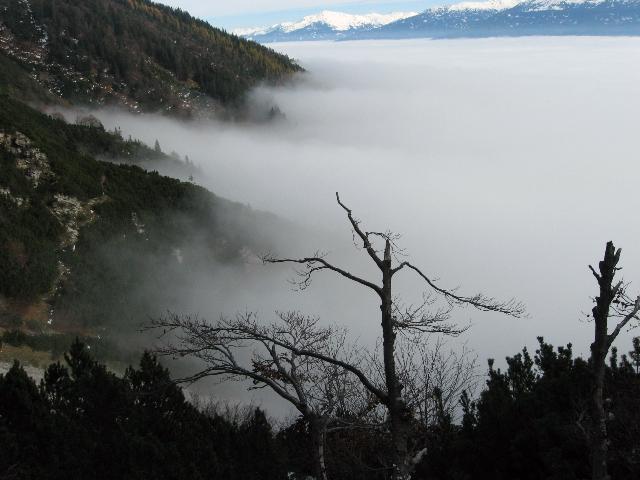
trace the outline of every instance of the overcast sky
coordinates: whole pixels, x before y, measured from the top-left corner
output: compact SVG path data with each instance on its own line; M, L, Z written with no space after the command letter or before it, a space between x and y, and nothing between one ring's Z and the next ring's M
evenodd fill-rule
M297 20L306 15L328 9L342 11L350 13L367 13L374 12L385 13L393 11L421 11L434 4L456 3L452 0L389 0L385 1L365 0L360 1L346 0L236 0L232 2L224 2L217 0L159 0L163 3L189 11L193 15L207 20L214 25L229 29L241 27L263 26L281 22Z

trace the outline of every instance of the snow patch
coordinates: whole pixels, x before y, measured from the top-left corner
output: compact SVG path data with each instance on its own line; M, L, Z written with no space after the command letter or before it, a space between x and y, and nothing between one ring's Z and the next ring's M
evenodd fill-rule
M241 36L250 36L263 35L280 30L286 33L294 32L318 24L326 25L331 29L338 32L344 32L352 29L365 28L377 28L393 22L417 15L417 12L394 12L387 14L373 13L358 15L326 10L317 14L306 16L301 20L297 22L287 22L266 27L252 28L243 28L234 30L234 33Z
M513 8L520 2L517 0L490 0L486 1L471 1L454 4L446 8L450 11L484 10L503 10Z
M583 5L597 5L605 2L607 0L530 0L525 2L521 2L523 7L525 7L527 11L544 11L553 10L558 11L563 10L566 6Z

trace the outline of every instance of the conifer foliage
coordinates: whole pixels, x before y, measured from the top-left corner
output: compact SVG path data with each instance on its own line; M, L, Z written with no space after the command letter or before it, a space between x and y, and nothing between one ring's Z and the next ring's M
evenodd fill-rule
M287 57L260 45L215 28L183 11L145 0L32 0L0 0L0 52L36 72L40 82L56 95L75 102L92 103L116 103L143 110L160 110L189 115L202 102L204 107L212 107L203 96L224 104L234 103L241 99L247 90L259 82L278 82L301 68Z
M44 380L38 386L17 362L0 380L0 472L1 478L42 479L92 478L97 479L186 479L218 478L252 480L286 479L282 453L276 446L274 435L264 413L258 410L240 424L234 424L217 415L206 415L186 401L181 389L171 382L168 371L150 354L144 354L137 368L129 368L121 379L93 359L83 344L75 342L65 357L65 362L52 364L45 372Z

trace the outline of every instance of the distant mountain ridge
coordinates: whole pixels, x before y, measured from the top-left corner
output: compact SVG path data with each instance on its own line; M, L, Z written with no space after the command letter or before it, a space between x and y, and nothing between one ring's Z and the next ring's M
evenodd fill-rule
M511 5L507 2L501 2L488 8L477 8L474 2L467 3L465 9L459 5L429 9L419 15L382 27L374 32L366 32L358 38L417 38L422 37L441 38L537 35L640 35L640 0L526 0Z
M337 39L363 31L374 29L408 17L415 16L417 12L394 12L387 14L372 13L360 15L356 15L326 10L314 15L310 15L297 22L287 22L267 27L240 29L234 30L237 35L263 43L282 41L323 40L330 40Z
M145 0L0 0L0 55L2 63L13 64L10 68L16 72L21 71L40 85L38 100L45 98L77 104L124 106L134 111L159 111L188 116L197 111L212 111L239 102L250 88L261 82L276 83L302 69L287 57L263 46L215 28L183 11ZM8 82L4 88L15 87Z
M373 39L485 37L494 36L559 35L640 35L640 0L491 0L487 1L468 1L446 6L432 7L421 13L380 25L372 25L367 28L354 28L334 34L332 38L316 25L316 34L308 27L288 32L278 31L251 34L251 38L263 43L276 41L317 40L350 40Z

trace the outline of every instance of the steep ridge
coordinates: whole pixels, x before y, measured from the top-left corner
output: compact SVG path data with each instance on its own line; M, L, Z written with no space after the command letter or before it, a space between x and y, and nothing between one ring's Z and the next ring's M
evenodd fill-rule
M77 124L68 124L61 119L45 115L7 96L0 96L0 331L6 328L5 342L30 340L46 350L61 341L62 333L101 338L103 346L134 331L150 316L162 314L166 308L184 306L181 298L194 276L201 279L224 267L242 267L259 252L274 249L275 231L288 228L286 223L275 217L223 199L194 184L165 177L130 164L118 164L95 159L124 159L128 162L183 162L137 142L123 139L118 132L107 132L93 119L83 119ZM28 332L27 338L11 332L15 329Z
M28 73L29 78L41 87L41 92L25 92L24 100L63 99L75 104L120 105L135 111L160 111L183 115L214 110L240 101L248 89L260 82L279 82L300 69L295 63L285 56L252 42L227 33L191 16L186 12L143 0L0 0L0 53Z

